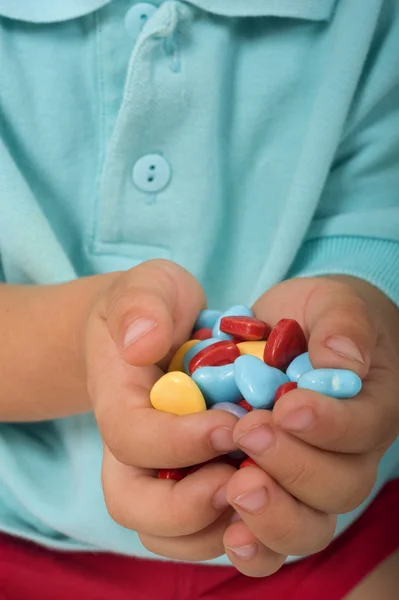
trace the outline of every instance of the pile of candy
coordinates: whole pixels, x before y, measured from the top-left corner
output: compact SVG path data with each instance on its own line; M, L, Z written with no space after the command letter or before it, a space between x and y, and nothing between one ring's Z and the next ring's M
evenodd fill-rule
M336 398L351 398L358 394L362 385L360 378L352 371L336 369L313 369L309 359L306 338L300 326L295 320L281 319L273 329L266 323L256 318L250 308L239 305L231 308L225 312L206 310L201 312L196 322L192 338L179 349L171 361L168 372L155 383L150 394L151 405L156 409L178 415L183 415L213 409L226 410L240 418L253 409L272 409L277 400L284 394L296 388L305 388ZM180 480L203 465L197 465L189 469L164 469L159 472L159 477ZM247 458L237 466L242 467L255 463Z

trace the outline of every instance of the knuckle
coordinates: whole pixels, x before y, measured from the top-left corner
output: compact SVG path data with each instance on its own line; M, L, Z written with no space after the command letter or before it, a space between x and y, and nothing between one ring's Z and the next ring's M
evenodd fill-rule
M291 489L303 488L307 485L313 480L315 474L314 469L308 462L291 461L291 462L287 468L287 471L284 478L283 487L287 487Z

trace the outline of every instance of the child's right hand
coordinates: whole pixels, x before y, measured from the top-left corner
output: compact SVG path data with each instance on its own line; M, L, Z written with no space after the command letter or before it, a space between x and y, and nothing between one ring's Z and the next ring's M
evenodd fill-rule
M224 554L223 535L232 514L223 492L219 503L217 491L225 485L235 469L225 464L208 465L179 482L157 479L157 468L174 468L198 464L235 448L232 431L237 421L229 412L211 411L184 416L178 416L154 410L149 402L149 391L168 364L175 350L188 339L198 313L205 305L205 297L199 284L187 271L170 262L157 260L144 263L120 275L108 289L99 296L89 315L86 334L86 355L88 390L104 445L102 478L105 501L110 514L120 525L138 532L144 545L152 552L175 559L204 560Z

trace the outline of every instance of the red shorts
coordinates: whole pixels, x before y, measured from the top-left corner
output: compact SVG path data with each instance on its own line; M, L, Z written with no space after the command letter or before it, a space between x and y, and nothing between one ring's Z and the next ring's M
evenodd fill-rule
M71 553L48 550L31 543L0 535L0 600L239 600L262 600L266 598L292 600L340 600L373 569L399 547L399 479L387 484L366 512L341 536L332 542L326 550L296 563L284 566L279 572L267 578L255 579L244 576L231 567L222 567L197 564L186 564L137 559L109 554Z

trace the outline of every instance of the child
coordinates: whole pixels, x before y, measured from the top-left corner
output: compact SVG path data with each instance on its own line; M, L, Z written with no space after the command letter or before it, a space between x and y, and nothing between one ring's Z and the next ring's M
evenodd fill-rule
M393 598L398 581L398 486L399 282L399 166L399 3L395 0L198 0L138 3L133 0L71 0L16 3L0 0L0 247L3 284L0 289L1 356L0 429L0 583L5 598L164 598L319 598L321 586L324 598ZM282 317L297 319L307 333L313 366L350 368L365 380L360 397L342 402L298 389L284 396L273 411L253 411L238 422L231 414L214 411L179 418L150 409L149 391L177 347L188 338L196 316L206 303L215 308L254 303L255 314L273 325ZM236 471L226 465L210 465L178 483L155 479L155 469L199 463L240 447L261 467ZM176 563L212 560L211 566Z

